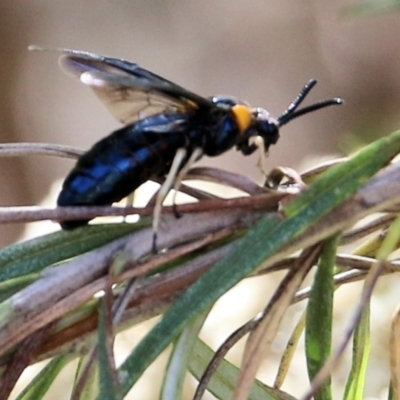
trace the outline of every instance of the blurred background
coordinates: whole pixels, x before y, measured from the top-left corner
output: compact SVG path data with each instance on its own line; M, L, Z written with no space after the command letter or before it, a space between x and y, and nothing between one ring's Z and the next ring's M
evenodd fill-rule
M267 168L283 165L302 170L316 160L346 154L362 144L389 133L400 126L400 15L395 13L350 18L343 15L343 8L351 4L351 0L331 1L327 0L295 2L286 0L221 1L134 0L79 0L37 1L15 0L0 2L0 142L47 142L87 148L119 126L89 89L61 71L57 64L57 54L26 51L29 44L45 46L74 48L124 58L137 63L201 95L228 94L242 98L254 106L264 107L277 117L286 107L309 78L318 78L319 84L307 100L311 102L337 96L344 97L345 106L330 108L297 120L282 129L279 144L271 148ZM74 161L30 156L32 157L0 159L0 206L38 204L48 193L53 181L66 176ZM234 151L214 159L203 158L198 165L211 165L249 175L261 183L262 178L256 166L257 156L245 157ZM0 226L0 244L4 246L16 240L22 232L22 225Z
M0 2L0 141L5 142L48 142L87 148L119 126L92 92L77 80L64 74L58 67L56 53L27 52L29 44L81 49L131 60L202 95L229 94L247 100L251 105L263 107L276 116L281 113L310 77L318 78L319 84L307 101L311 102L335 96L342 96L347 103L341 107L327 109L297 120L282 129L279 144L271 148L267 168L282 165L302 169L316 156L329 156L347 153L354 145L354 141L367 142L378 136L384 135L399 126L400 92L400 26L398 14L383 14L360 18L342 17L343 8L351 1L307 1L298 3L290 1L202 1L110 0L28 1ZM66 176L74 161L30 156L16 159L1 159L0 205L18 205L37 204L47 194L52 181ZM261 182L262 178L256 167L257 156L245 157L234 151L221 157L201 160L200 164L208 164L247 174ZM9 243L17 237L20 228L14 224L0 230L0 244Z

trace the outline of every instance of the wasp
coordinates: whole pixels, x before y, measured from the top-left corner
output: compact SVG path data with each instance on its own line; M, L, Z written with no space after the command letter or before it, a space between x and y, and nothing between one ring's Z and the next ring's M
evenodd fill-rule
M154 178L165 178L157 197L153 221L153 230L156 235L163 200L171 188L179 189L179 185L189 168L204 155L212 157L218 156L234 147L246 157L259 149L261 162L270 147L278 142L280 127L300 116L329 106L341 104L342 99L334 98L316 103L300 109L298 108L317 81L312 79L305 85L296 98L276 120L264 108L251 108L247 102L228 96L202 97L132 62L77 50L62 49L61 67L78 78L92 89L109 110L124 126L98 142L80 158L65 180L57 201L58 206L110 205L126 197L147 180ZM62 229L72 229L88 223L87 219L60 222Z

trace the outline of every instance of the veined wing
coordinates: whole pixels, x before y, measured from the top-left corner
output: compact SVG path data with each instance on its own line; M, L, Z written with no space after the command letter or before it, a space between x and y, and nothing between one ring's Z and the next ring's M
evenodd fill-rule
M77 77L84 83L90 86L95 93L106 106L114 117L124 124L129 124L146 117L164 112L175 111L184 112L201 108L211 108L216 106L212 101L187 90L141 67L137 64L120 59L112 58L78 50L56 49L64 54L60 60L60 64L63 69Z

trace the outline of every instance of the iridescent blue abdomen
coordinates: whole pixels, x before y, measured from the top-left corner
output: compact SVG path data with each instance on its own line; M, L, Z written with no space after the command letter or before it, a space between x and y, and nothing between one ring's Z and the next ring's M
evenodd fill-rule
M185 118L178 115L165 116L161 115L143 120L114 132L110 135L96 143L91 149L80 158L65 180L57 201L58 206L109 205L124 198L134 191L140 185L152 177L160 177L166 174L178 148L184 147L188 139L182 131L188 132ZM61 222L63 229L70 229L86 224L87 220ZM174 128L177 134L172 134Z

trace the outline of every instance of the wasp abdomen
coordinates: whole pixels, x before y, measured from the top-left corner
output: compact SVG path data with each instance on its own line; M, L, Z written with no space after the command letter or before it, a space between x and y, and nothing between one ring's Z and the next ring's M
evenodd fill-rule
M57 201L58 206L111 205L127 196L152 176L163 176L168 170L169 164L166 160L172 160L177 148L184 145L185 139L183 135L169 135L167 141L164 134L157 132L149 132L143 133L140 126L129 126L116 131L96 144L78 160L75 166L65 180ZM61 221L61 226L65 229L71 229L86 224L88 220Z

